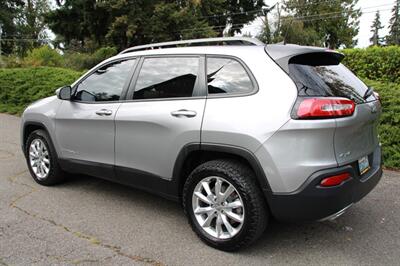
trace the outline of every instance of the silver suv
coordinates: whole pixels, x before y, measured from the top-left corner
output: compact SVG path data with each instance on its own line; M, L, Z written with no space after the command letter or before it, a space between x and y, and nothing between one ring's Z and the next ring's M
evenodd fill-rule
M371 191L379 181L382 174L380 145L377 133L377 125L381 107L378 94L368 87L341 63L344 55L327 49L284 44L266 45L255 39L241 38L218 38L154 44L130 48L96 66L71 85L57 90L57 95L33 103L23 112L21 141L31 175L41 185L53 185L64 180L66 173L81 173L106 179L139 188L181 202L190 224L199 237L210 246L223 250L234 250L249 244L261 236L270 218L287 221L334 219Z

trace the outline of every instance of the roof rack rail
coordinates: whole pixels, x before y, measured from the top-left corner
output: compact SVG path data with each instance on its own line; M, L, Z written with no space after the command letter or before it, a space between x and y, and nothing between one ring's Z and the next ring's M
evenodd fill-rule
M123 54L136 51L171 48L186 46L199 46L222 45L266 45L256 38L240 37L222 37L220 38L209 38L186 40L176 41L156 43L152 44L143 45L127 48L118 54Z

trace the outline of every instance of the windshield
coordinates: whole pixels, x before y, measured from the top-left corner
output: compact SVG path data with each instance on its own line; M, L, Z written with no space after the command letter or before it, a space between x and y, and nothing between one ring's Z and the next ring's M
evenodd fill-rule
M364 98L369 88L349 70L344 65L340 63L338 59L334 60L329 54L319 53L317 60L314 60L316 55L306 54L292 58L289 62L289 74L295 82L298 88L298 92L299 96L310 96L333 97L344 97L352 100L356 103L363 103L369 100L375 100L375 98L371 95L365 99Z

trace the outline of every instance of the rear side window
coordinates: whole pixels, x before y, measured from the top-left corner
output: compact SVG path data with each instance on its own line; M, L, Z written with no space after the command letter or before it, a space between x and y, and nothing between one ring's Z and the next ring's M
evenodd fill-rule
M234 59L228 58L213 58L207 57L207 76L208 94L234 94L248 93L254 90L253 84L248 74L244 68L239 62Z
M115 101L119 100L123 89L126 84L131 76L131 72L135 62L135 59L131 59L129 60L114 62L104 66L97 70L89 76L78 85L76 89L76 93L74 99L78 101L93 102Z
M298 96L341 97L347 98L352 100L356 103L361 103L365 102L364 96L368 89L368 87L340 62L341 58L334 54L326 53L313 53L309 54L304 54L290 59L289 64L289 74L295 82L298 88ZM373 96L370 100L374 100Z
M190 97L193 95L198 77L199 63L199 57L166 57L164 58L146 58L144 61L137 80L134 93L134 99L147 99L162 98L185 97Z

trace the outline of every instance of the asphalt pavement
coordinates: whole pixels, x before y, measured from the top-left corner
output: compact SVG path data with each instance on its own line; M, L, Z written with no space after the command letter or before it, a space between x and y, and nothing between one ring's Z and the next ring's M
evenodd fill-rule
M202 243L192 231L179 205L141 191L102 180L84 176L75 176L65 183L54 187L44 187L35 183L28 172L19 142L19 125L20 121L18 117L0 114L0 265L214 265L279 265L283 264L302 265L400 265L400 172L385 171L381 181L375 189L361 201L350 208L345 214L334 221L294 224L271 223L261 239L248 248L234 253L222 252L211 248Z

